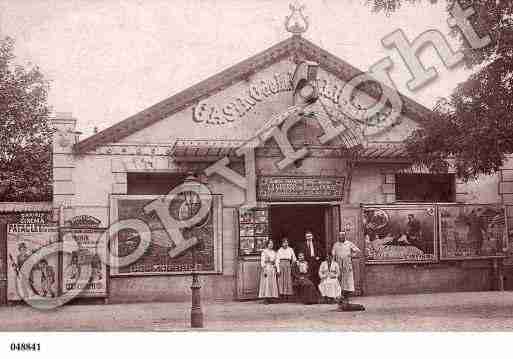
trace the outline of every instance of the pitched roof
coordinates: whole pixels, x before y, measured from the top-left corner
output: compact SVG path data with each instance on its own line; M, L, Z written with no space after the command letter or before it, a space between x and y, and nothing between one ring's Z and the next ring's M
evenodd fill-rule
M229 86L250 76L260 70L282 59L292 56L296 58L317 62L320 67L343 80L348 81L363 72L300 36L294 35L289 38L256 55L249 58L213 76L130 117L98 133L75 144L74 148L75 152L85 152L93 150L98 146L116 142L161 120ZM416 121L421 123L432 111L403 95L400 95L403 102L403 114ZM378 87L365 82L360 88L369 95L375 98L379 98L381 94Z

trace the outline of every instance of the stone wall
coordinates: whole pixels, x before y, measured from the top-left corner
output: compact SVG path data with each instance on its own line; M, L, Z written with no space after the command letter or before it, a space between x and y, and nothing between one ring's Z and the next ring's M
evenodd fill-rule
M484 291L494 289L494 284L492 272L493 268L490 262L484 261L458 261L429 264L414 265L410 264L366 265L364 278L364 295L401 294L444 292L475 291Z

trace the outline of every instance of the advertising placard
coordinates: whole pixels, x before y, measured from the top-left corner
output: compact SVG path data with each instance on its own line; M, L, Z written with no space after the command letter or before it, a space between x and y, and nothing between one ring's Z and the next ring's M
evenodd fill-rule
M62 273L63 282L62 289L64 294L71 290L77 289L81 290L80 297L103 297L107 296L107 269L100 259L100 255L97 251L97 245L100 238L105 231L104 229L94 228L63 228L61 233L63 242L72 240L78 244L78 251L71 253L63 253L63 269ZM87 269L91 274L89 278L82 279L81 272ZM106 254L103 254L104 259Z
M508 248L508 237L506 221L505 210L503 206L499 204L477 204L473 205L469 204L463 205L455 204L439 206L440 259L465 259L495 257L504 257Z
M399 263L436 262L438 257L437 252L435 223L436 219L434 206L406 205L378 205L374 206L364 206L362 210L362 227L365 244L367 264L380 263Z
M25 217L21 219L22 223L11 223L7 225L7 251L8 267L7 276L8 282L7 299L11 301L22 299L18 291L18 281L24 280L28 281L28 298L38 296L51 298L58 296L58 253L54 253L41 259L32 269L28 278L24 279L21 275L21 270L24 263L30 256L42 248L58 241L59 239L58 227L44 223L43 220L39 221L35 218Z
M188 228L180 229L185 241L177 245L167 232L164 225L155 212L146 213L144 207L156 200L160 200L163 196L141 195L121 195L111 197L111 219L112 223L125 220L140 220L148 226L151 234L151 240L149 246L142 256L131 264L124 267L111 266L111 275L120 276L176 274L185 274L195 272L205 274L216 274L222 272L222 238L221 233L222 216L221 197L217 195L212 195L212 204L207 216L199 222ZM140 243L141 239L137 232L128 228L117 231L113 243L114 252L119 257L124 257L134 252ZM169 204L169 214L176 220L188 218L187 214L195 211L185 197L180 195ZM192 244L194 240L197 244Z

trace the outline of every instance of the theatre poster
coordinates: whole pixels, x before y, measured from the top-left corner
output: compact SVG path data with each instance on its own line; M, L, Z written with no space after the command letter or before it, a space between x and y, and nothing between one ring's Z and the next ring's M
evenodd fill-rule
M105 253L102 254L97 252L97 245L105 230L101 228L61 228L61 234L64 245L69 241L74 241L79 249L71 253L62 253L62 276L63 282L62 289L64 294L71 290L80 290L80 297L107 297L107 277L108 279L107 267L102 261L101 257L105 258ZM102 246L98 248L106 248Z
M438 251L436 237L436 216L435 205L370 205L362 207L362 232L365 240L366 264L393 263L411 263L434 262L438 261Z
M59 238L58 226L47 223L47 214L42 214L38 212L28 212L21 215L17 223L7 223L7 261L8 265L7 272L8 285L7 292L7 300L12 301L21 300L18 290L19 286L18 281L28 290L25 297L29 299L37 297L49 298L58 296L58 286L59 254L56 252L42 258L31 268L27 279L23 275L23 265L27 259L44 247L52 244L58 242Z
M496 257L504 257L508 249L508 233L504 206L500 204L455 204L451 205L443 205L439 206L439 215L440 259L451 260Z
M185 274L195 272L203 274L215 274L222 273L222 195L212 195L211 207L206 216L192 226L180 229L184 240L180 245L184 248L178 255L174 255L174 249L178 247L169 234L155 211L148 213L144 211L144 207L155 200L161 200L163 196L145 195L116 195L111 197L111 223L126 220L139 220L146 224L150 230L151 238L150 244L142 256L134 262L124 267L116 266L111 267L111 276L120 276L162 275ZM134 252L140 244L141 237L134 229L126 228L117 232L113 238L112 247L115 254L119 257L124 257ZM169 214L176 220L191 218L186 214L195 215L194 204L189 201L186 196L179 195L174 199L170 201ZM192 245L193 240L197 243Z

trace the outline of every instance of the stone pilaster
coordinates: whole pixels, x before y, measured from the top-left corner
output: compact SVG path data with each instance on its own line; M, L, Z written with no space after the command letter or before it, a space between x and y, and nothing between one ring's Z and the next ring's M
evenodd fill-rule
M56 113L54 118L51 121L51 125L54 130L52 141L52 148L53 156L52 160L53 182L53 196L52 205L54 214L58 213L58 209L62 206L67 209L72 206L73 197L75 193L73 179L74 162L73 151L73 146L78 140L78 134L75 130L76 126L76 120L72 118L71 113Z

